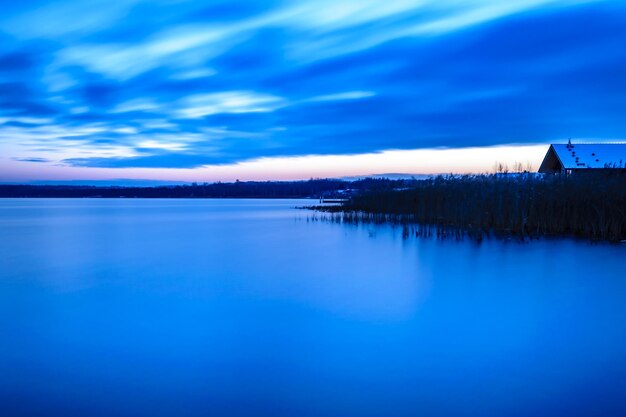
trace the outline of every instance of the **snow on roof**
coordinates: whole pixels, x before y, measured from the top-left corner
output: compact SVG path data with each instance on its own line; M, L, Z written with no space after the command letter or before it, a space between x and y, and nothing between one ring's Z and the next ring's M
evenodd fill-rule
M554 144L552 145L564 169L606 168L613 167L626 167L626 143L621 143L617 144Z

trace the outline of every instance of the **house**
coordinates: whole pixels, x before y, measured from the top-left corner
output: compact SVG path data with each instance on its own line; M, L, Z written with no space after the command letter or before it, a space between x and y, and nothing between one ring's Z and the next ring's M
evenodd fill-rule
M540 173L570 173L578 171L597 170L621 170L626 171L626 143L600 144L573 144L569 140L567 144L551 144L538 171Z

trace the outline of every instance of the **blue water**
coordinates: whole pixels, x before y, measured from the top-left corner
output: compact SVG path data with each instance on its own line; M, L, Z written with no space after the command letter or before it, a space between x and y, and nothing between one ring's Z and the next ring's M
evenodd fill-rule
M0 199L0 415L173 416L461 416L626 415L626 246L548 239L526 243L494 240L476 244L469 240L403 239L401 230L386 226L349 226L311 220L312 212L292 208L308 202L293 200L196 200Z

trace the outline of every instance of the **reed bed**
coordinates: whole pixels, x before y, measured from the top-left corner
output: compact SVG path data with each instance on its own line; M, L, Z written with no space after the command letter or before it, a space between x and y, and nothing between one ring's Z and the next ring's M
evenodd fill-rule
M418 181L408 189L371 191L358 194L340 206L317 208L331 215L326 220L347 223L387 223L407 225L421 224L423 228L409 229L409 234L447 236L470 235L477 238L491 234L511 235L523 238L545 236L572 236L616 242L626 240L626 177L623 173L592 172L578 175L563 175L505 174L461 176L444 176Z

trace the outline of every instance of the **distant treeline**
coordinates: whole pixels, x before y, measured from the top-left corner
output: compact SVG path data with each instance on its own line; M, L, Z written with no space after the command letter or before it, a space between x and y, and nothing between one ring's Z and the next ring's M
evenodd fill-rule
M588 173L576 175L551 175L541 176L531 174L460 176L439 177L416 182L406 189L398 190L374 190L356 195L342 206L325 210L339 212L343 222L386 222L415 223L434 226L438 234L447 231L466 233L481 237L492 232L517 235L523 237L554 235L570 235L603 240L618 241L626 239L626 176L622 173Z
M386 190L404 186L416 182L411 180L366 179L355 181L348 181L329 179L313 179L305 181L277 181L255 182L209 183L185 185L149 187L122 187L47 185L0 185L0 197L9 198L161 198L313 198L346 196L351 194L368 190Z

